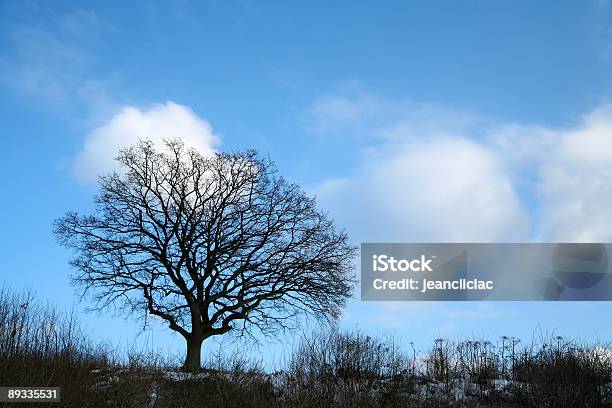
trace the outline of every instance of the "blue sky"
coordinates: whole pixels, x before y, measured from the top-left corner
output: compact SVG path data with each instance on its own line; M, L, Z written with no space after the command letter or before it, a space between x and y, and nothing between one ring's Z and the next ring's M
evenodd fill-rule
M32 286L40 296L68 309L77 301L68 282L68 252L58 246L51 234L51 221L68 210L89 211L96 188L91 177L106 166L116 147L151 130L159 138L177 128L198 147L222 150L254 148L273 158L284 176L303 185L356 241L612 241L612 4L602 0L565 2L332 2L160 2L104 3L0 1L0 135L4 154L0 164L4 187L0 210L4 214L0 281L11 287ZM342 324L377 333L389 332L423 346L436 336L513 335L529 339L536 329L592 339L612 337L612 306L607 303L474 303L364 304L352 300ZM98 337L126 343L136 334L138 325L104 314L89 326ZM155 345L180 352L183 344L157 326L154 331Z

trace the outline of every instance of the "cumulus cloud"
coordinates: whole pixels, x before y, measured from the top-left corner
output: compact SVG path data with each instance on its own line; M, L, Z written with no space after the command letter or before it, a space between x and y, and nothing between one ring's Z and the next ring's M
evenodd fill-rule
M612 236L612 106L606 104L596 109L571 128L558 128L530 124L494 122L471 114L432 105L419 105L385 100L377 106L378 97L328 95L315 101L310 119L320 122L314 128L349 136L356 127L369 138L355 169L342 177L326 180L315 188L322 206L328 207L339 223L347 227L355 239L363 241L609 241ZM368 116L382 110L390 113L369 121ZM351 124L352 117L360 118Z
M574 242L606 242L612 239L612 105L605 104L584 115L576 125L565 128L557 128L516 124L506 124L493 129L485 140L501 159L508 163L512 170L515 185L521 183L533 188L534 213L531 238L536 241L553 242L561 241Z
M557 139L544 154L544 158L540 166L538 184L538 195L540 206L541 223L538 227L539 239L550 241L560 240L586 242L609 242L612 237L612 105L605 105L584 116L580 124L572 129L559 131Z
M400 242L419 241L483 241L488 242L526 239L528 232L528 217L520 202L501 161L496 155L481 145L462 137L441 137L428 140L386 144L368 151L363 165L353 177L327 181L318 187L319 199L323 205L334 210L340 223L347 226L364 241L396 241Z
M95 181L98 175L114 170L118 165L114 159L121 148L138 143L141 140L150 140L159 145L164 139L181 138L186 145L195 148L203 154L212 153L219 141L219 137L214 133L210 124L205 120L199 117L188 107L172 102L167 102L163 104L158 104L146 110L141 110L134 107L125 107L106 123L92 130L86 137L83 147L74 160L74 171L76 176L80 181L87 182Z

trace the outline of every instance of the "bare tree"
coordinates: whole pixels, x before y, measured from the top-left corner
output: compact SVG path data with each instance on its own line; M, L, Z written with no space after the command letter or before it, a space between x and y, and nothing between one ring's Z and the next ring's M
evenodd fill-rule
M151 142L144 142L121 151L117 159L124 170L101 176L94 215L83 216L71 211L54 222L54 230L59 242L76 253L70 264L77 270L72 280L96 301L97 309L115 305L132 316L140 309L162 319L186 340L187 348L184 370L199 371L202 342L209 337L230 332L252 334L255 328L268 335L276 330L295 327L298 316L307 313L318 318L333 319L338 316L355 283L352 262L357 249L348 243L346 232L336 230L332 222L296 184L290 184L277 175L275 166L252 151L204 156L177 140L166 142L163 149L157 150Z

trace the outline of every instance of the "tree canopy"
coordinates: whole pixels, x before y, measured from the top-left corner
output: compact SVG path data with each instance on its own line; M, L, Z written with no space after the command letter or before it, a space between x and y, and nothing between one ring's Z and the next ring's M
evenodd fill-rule
M337 231L332 221L298 185L290 183L278 175L274 165L253 151L203 156L195 150L186 148L180 140L172 140L159 150L150 142L145 141L121 151L117 158L122 170L101 176L93 214L84 216L71 211L54 222L54 231L60 243L75 251L71 263L75 270L72 280L102 308L114 305L130 315L143 311L163 319L171 329L181 334L187 342L186 370L199 370L201 345L206 338L231 332L250 333L255 329L267 334L279 329L293 327L302 312L323 319L337 319L355 283L353 264L356 248L350 244L345 231Z

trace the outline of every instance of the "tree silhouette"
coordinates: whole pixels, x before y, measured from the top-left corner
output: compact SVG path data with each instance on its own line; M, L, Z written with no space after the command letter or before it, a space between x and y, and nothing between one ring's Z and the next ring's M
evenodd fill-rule
M194 371L200 370L201 348L204 339L232 331L241 334L253 334L255 328L267 335L279 329L296 327L297 319L303 312L321 319L334 319L338 316L355 283L352 261L357 249L348 243L346 232L336 230L332 222L299 187L278 176L275 166L252 151L229 154L215 153L207 157L185 147L180 140L165 141L165 146L159 150L149 141L122 150L117 158L123 171L101 176L94 214L83 216L71 211L54 222L54 232L60 244L74 250L75 256L70 262L77 272L72 277L75 284L94 299L96 308L117 307L132 316L143 310L162 319L186 340L187 348L184 369Z

